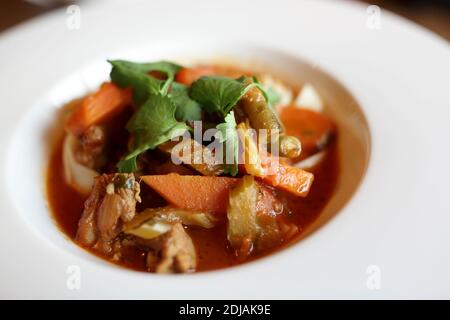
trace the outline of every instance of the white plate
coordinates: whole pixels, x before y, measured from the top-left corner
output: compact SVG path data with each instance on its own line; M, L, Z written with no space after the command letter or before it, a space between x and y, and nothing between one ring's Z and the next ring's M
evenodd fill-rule
M71 31L67 26L68 14L63 9L13 29L0 37L0 125L1 164L4 176L0 189L0 235L0 297L5 298L361 298L450 298L450 203L449 199L450 163L449 139L450 135L450 51L447 42L417 26L382 10L380 29L369 28L367 6L346 1L186 1L94 1L81 3L81 29ZM57 232L48 215L43 196L44 147L49 138L44 129L59 104L96 86L107 74L106 65L100 62L109 57L144 58L148 60L187 53L216 51L221 46L238 54L243 47L262 48L275 50L316 63L348 88L361 105L368 121L372 140L372 152L367 173L362 185L349 203L325 226L298 244L271 257L239 267L217 272L172 277L133 272L110 265L82 251ZM70 290L74 274L80 270L80 290Z

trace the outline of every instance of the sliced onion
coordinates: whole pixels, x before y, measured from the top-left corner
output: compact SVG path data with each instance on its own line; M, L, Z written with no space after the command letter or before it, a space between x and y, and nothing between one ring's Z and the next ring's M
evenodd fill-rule
M63 150L63 156L64 174L66 182L76 190L81 193L85 195L89 194L93 186L94 182L94 178L100 174L94 170L83 165L77 162L74 153L79 145L79 143L75 136L71 134L67 134L64 141Z
M173 224L169 223L156 221L149 221L145 223L144 223L137 228L130 230L126 231L125 233L133 235L138 237L144 239L148 240L156 238L164 234L170 230Z
M317 153L295 164L294 166L301 169L310 169L317 165L323 160L325 156L327 151L325 150L322 151Z
M208 213L194 212L167 206L168 207L156 208L149 208L144 210L124 226L124 232L147 240L155 238L169 231L171 227L176 223L182 223L183 225L200 227L208 229L215 227L219 221L215 217Z

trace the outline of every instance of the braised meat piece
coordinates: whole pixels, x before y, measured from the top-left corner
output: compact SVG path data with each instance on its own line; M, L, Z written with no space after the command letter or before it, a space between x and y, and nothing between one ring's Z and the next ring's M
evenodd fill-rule
M194 272L197 264L197 260L195 248L191 238L184 229L181 223L175 223L170 230L153 241L153 246L156 250L149 252L147 256L147 267L151 270L153 270L158 273L185 273Z
M109 175L103 175L96 178L93 189L85 204L83 214L80 220L76 238L77 241L86 246L93 247L104 253L112 253L112 244L117 236L122 230L123 223L130 221L135 216L136 210L136 203L140 201L140 187L133 174L113 174Z
M82 135L79 140L80 142L79 147L75 153L75 157L78 162L92 169L96 169L102 166L104 162L103 155L105 150L106 138L106 132L104 128L99 126L94 125L88 128Z

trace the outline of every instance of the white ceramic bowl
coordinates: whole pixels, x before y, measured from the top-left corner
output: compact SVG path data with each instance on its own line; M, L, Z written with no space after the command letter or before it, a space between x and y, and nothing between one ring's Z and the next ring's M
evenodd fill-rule
M345 298L450 297L450 232L450 206L447 198L450 152L445 148L450 132L448 124L449 111L450 51L446 42L415 25L382 11L380 29L373 29L371 12L366 6L345 1L259 1L255 3L234 1L218 2L204 1L188 2L179 0L168 3L153 3L146 1L111 1L81 2L81 29L70 30L72 11L61 10L13 29L0 37L0 97L4 104L0 110L2 156L0 160L5 179L0 186L1 235L0 252L3 258L0 268L0 297L81 298ZM220 271L181 276L164 276L135 272L111 265L78 248L57 229L50 217L45 199L44 177L49 148L56 133L52 129L56 111L62 104L93 89L108 76L107 58L124 58L141 60L207 58L231 55L246 62L268 64L288 78L312 81L329 104L329 111L345 133L340 144L343 173L337 193L319 221L302 241L275 255L238 267ZM340 82L351 94L317 70L318 66ZM73 287L73 275L80 275L79 289Z

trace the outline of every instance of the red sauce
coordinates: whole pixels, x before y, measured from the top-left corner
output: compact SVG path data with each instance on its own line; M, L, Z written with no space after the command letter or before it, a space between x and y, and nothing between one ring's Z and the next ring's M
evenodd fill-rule
M307 227L319 216L322 210L333 194L339 171L338 157L335 142L328 147L329 151L320 165L314 168L315 180L309 195L305 198L292 197L286 194L288 205L292 211L289 221L298 226L299 234L293 239L298 239L302 232ZM47 191L50 207L57 225L70 239L74 240L84 205L85 198L72 189L64 180L62 157L62 140L56 147L51 157L47 177ZM239 264L243 262L236 257L233 251L228 247L226 233L226 225L222 224L212 229L206 229L190 227L186 229L194 242L198 256L198 271L204 271L224 268ZM145 271L145 257L144 252L137 249L128 248L123 254L123 261L114 263L136 270ZM283 243L279 246L252 256L247 262L275 252L297 240ZM160 206L163 200L154 198L155 206ZM87 249L92 253L99 256L97 252Z
M339 173L339 166L336 134L327 147L328 151L321 163L312 170L315 178L310 192L306 198L295 197L285 193L279 194L286 199L286 203L292 213L283 219L287 222L295 224L299 231L290 240L270 249L251 256L246 262L271 254L293 243L299 239L306 228L317 219L325 206L332 196L335 188ZM65 183L62 156L62 138L55 148L51 156L46 182L49 205L56 223L63 233L75 242L75 238L79 220L82 214L86 198L78 193ZM186 230L191 237L196 248L198 259L197 271L213 270L230 267L244 262L235 255L234 250L228 247L226 224L224 223L212 229L206 229L195 227L187 227ZM286 107L280 116L285 125L288 134L297 136L304 144L303 156L315 152L315 145L309 146L308 141L316 141L319 135L335 129L331 122L304 111L301 118L306 120L307 127L299 131L298 109ZM111 155L110 167L103 168L105 172L114 172L116 163L125 152L127 134L124 128L126 122L131 115L131 110L114 121L115 143L118 149L113 151ZM146 271L145 260L145 252L133 247L125 247L128 249L122 249L122 261L113 263L129 268L141 271ZM159 207L165 205L165 201L148 187L141 183L143 203L137 206L138 211L148 207ZM230 68L221 68L219 73L227 76L238 77L243 74L252 74L247 72ZM110 261L107 257L100 256L96 251L86 247L93 254ZM314 122L316 131L312 132L310 125Z

